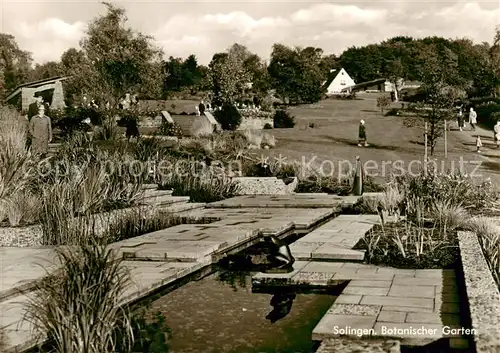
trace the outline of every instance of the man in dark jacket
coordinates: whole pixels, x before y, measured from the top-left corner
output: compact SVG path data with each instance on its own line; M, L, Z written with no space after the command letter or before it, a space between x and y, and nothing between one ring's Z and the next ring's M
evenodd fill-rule
M199 105L199 107L200 115L204 115L205 110L205 106L203 100L202 100Z
M32 117L37 115L38 113L39 107L42 103L42 97L36 93L34 95L35 101L29 105L28 110L28 120L30 121Z
M38 113L39 107L44 104L45 111L45 115L49 115L49 106L46 102L45 104L42 94L40 92L36 92L34 96L35 98L35 102L31 103L28 108L28 118L29 122L32 118L32 117L37 115Z

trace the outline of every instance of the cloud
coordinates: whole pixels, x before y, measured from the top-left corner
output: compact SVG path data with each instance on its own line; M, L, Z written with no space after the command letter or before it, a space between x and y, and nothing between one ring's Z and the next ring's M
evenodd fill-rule
M25 22L20 22L17 27L16 34L16 38L21 48L32 52L35 62L41 62L53 60L58 60L64 51L71 47L77 47L80 40L83 36L86 24L82 22L68 23L60 19L54 18L49 18L33 24L29 24Z
M260 2L258 11L243 3L213 3L205 8L195 8L189 3L176 3L169 8L170 17L157 16L161 4L141 3L141 7L127 13L135 29L147 32L155 37L157 44L164 49L166 56L186 57L190 54L196 54L200 63L207 64L215 52L223 51L236 42L246 46L252 51L267 58L274 43L282 43L287 45L316 46L323 48L325 52L339 54L349 46L358 46L381 41L396 35L423 36L468 37L477 42L491 41L495 27L500 21L500 8L477 2L457 2L400 1L392 3L375 2L353 5L340 2L335 3L291 4L274 2L270 3ZM83 17L75 21L75 13L71 14L72 22L58 12L58 18L53 17L40 20L19 21L10 30L17 38L20 46L32 52L36 61L57 60L63 51L77 44L82 37L85 26ZM148 18L147 24L141 24Z

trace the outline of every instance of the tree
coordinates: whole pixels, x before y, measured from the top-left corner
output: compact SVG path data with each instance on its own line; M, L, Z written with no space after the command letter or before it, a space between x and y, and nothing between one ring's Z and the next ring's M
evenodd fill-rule
M386 108L390 105L390 101L388 96L384 95L377 98L377 107L380 108L382 115L383 113L385 108Z
M266 63L256 54L252 54L246 58L243 63L243 66L250 76L250 79L252 83L252 89L256 95L260 98L264 98L269 90L271 89L271 79L268 72Z
M101 102L110 102L112 107L117 107L119 101L127 92L140 94L150 97L158 97L161 91L162 61L162 51L151 44L152 38L125 26L127 20L124 9L116 7L109 3L103 3L107 8L107 13L103 16L96 18L89 24L86 35L80 44L87 60L83 69L78 75L84 90L91 97Z
M274 44L271 56L271 60L268 68L269 74L273 82L273 86L280 97L291 104L296 104L305 102L310 103L316 102L321 99L323 92L324 94L322 85L324 78L320 65L322 57L322 50L319 48L308 47L304 49L297 47L293 49L281 44Z
M88 60L83 51L74 48L70 48L61 55L61 61L62 69L66 75L70 77L69 79L65 81L64 86L66 104L69 106L73 105L84 92L84 88L88 85L85 79L84 73L91 72L91 64Z
M165 69L164 90L165 92L176 91L180 91L184 87L183 80L183 64L181 58L175 58L171 56L167 62L165 62Z
M19 85L29 80L32 60L31 53L24 51L19 48L14 36L0 32L0 99L4 98L7 92L12 90Z
M420 78L422 82L421 90L425 96L424 101L419 104L416 111L418 115L423 121L428 123L427 139L431 149L431 156L433 155L437 141L442 135L444 122L452 118L454 103L465 95L465 89L467 82L458 74L458 64L457 55L450 50L446 48L441 49L434 45L421 52L417 59L419 63L421 73Z
M54 61L50 61L42 64L36 64L34 68L30 74L30 80L35 81L51 78L59 76L64 76L65 72L64 66L60 63Z
M493 69L495 80L495 93L498 94L499 90L500 82L498 82L500 77L500 26L497 26L495 30L494 40L489 53L490 55L491 65Z
M248 84L251 79L249 74L243 65L244 52L240 45L235 44L225 53L216 53L213 57L209 65L209 76L213 100L216 105L228 104L232 104L243 97Z
M402 63L400 59L393 60L387 61L387 65L385 70L387 79L391 82L394 87L395 101L398 101L399 93L405 75L404 70Z

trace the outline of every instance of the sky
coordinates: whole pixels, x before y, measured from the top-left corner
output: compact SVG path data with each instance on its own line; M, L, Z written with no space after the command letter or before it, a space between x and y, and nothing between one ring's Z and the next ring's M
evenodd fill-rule
M444 1L409 1L405 0L391 1L374 0L362 2L342 0L334 1L311 1L307 2L275 0L217 1L182 1L138 0L134 1L114 1L113 3L126 9L129 25L136 30L154 37L157 45L164 49L166 59L171 56L184 58L195 53L200 64L208 64L214 53L224 51L234 43L244 44L251 51L268 60L274 42L294 46L313 46L322 48L326 54L340 54L350 46L360 46L381 41L399 35L406 35L415 37L438 36L449 38L469 38L476 42L492 42L496 25L500 25L500 0L475 2L450 0ZM0 0L0 32L14 35L21 49L30 51L36 64L58 59L67 48L78 47L80 39L84 36L87 24L95 17L105 13L105 8L99 1L91 0L82 1L64 0Z

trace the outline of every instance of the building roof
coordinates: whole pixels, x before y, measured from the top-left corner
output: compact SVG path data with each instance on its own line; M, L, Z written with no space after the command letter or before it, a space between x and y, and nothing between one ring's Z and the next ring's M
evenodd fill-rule
M360 83L353 86L347 87L343 89L342 90L342 91L346 91L350 90L352 91L375 85L381 84L385 82L386 82L386 78L381 78L377 79Z
M48 84L55 83L56 81L60 81L65 80L71 77L72 76L58 76L54 77L37 81L34 81L22 84L16 87L12 92L8 94L5 100L8 101L15 97L15 96L21 92L22 88L35 88Z

